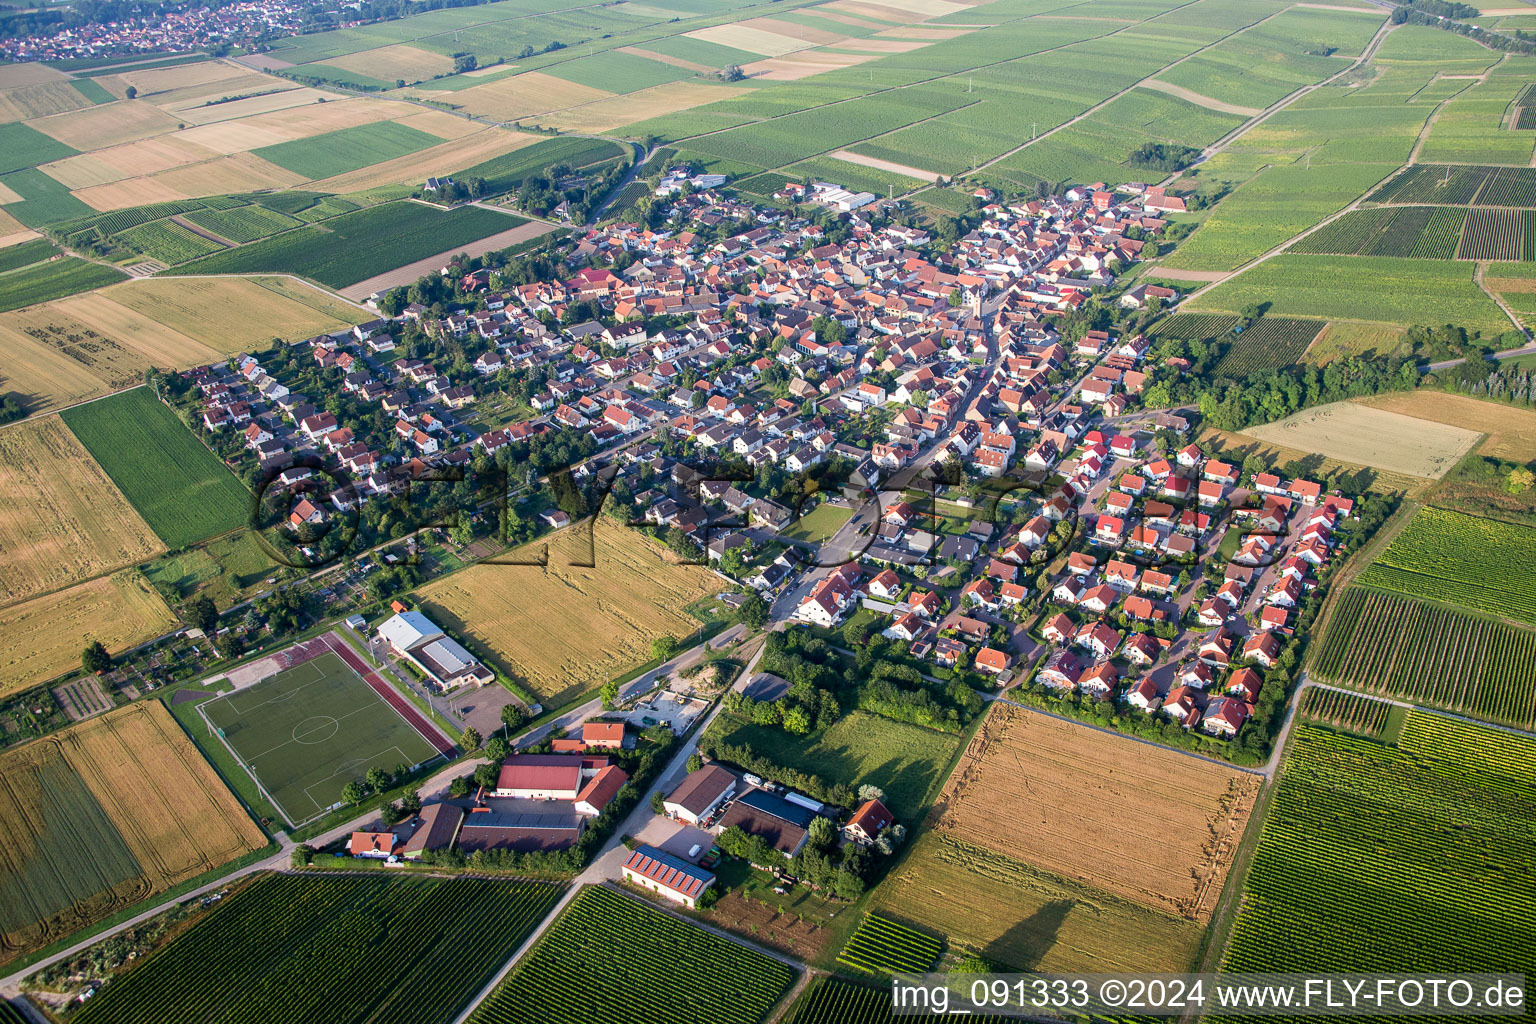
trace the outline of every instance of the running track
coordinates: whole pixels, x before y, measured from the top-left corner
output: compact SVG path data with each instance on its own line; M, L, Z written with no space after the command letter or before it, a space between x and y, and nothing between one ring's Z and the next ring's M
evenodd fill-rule
M385 701L392 707L441 754L451 758L456 749L431 722L366 664L348 644L327 633L322 639L326 646L340 657L351 668Z

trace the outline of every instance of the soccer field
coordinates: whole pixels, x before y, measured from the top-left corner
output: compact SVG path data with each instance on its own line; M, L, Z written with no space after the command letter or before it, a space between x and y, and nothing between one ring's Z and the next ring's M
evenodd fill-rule
M207 702L201 709L205 718L266 791L279 810L294 826L310 820L340 801L342 789L349 781L360 780L372 766L391 771L401 764L414 766L438 756L438 750L387 703L335 652L327 652L251 686Z

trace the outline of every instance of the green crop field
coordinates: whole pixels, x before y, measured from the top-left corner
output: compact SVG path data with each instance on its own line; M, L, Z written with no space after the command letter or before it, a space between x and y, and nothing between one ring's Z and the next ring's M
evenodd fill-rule
M957 1019L952 1015L895 1015L893 1011L893 996L890 986L877 987L832 976L821 976L813 980L785 1018L786 1024L891 1024L896 1021L912 1024L936 1024ZM968 1013L962 1018L970 1024L999 1024L1018 1019Z
M1466 219L1466 211L1458 208L1446 207L1437 207L1408 255L1412 258L1429 259L1452 259L1458 250L1461 236ZM1525 230L1525 251L1531 251L1530 232ZM1532 219L1529 211L1526 215L1527 223Z
M1324 326L1324 321L1265 316L1228 342L1224 353L1211 372L1217 376L1239 377L1281 368L1297 363Z
M1362 587L1350 587L1341 597L1310 660L1309 671L1319 679L1347 687L1404 698L1482 719L1529 729L1536 725L1536 632Z
M176 267L176 273L196 274L286 272L308 277L333 288L342 288L412 262L518 226L526 220L481 207L467 206L444 212L415 202L392 202L332 218L323 227L304 227Z
M634 898L600 886L585 887L471 1019L477 1024L587 1024L600 1021L666 1021L677 1024L752 1024L763 1019L797 977L793 969L761 953L659 911Z
M552 76L610 92L626 93L667 83L696 77L696 72L656 60L622 52L606 52L554 65L548 72Z
M0 273L13 270L40 262L61 252L49 239L39 238L30 241L0 249Z
M393 771L400 765L415 766L437 757L438 749L380 697L337 653L329 652L285 670L253 686L211 700L199 706L205 720L218 734L197 736L199 743L227 743L291 823L297 825L322 814L340 799L345 783L362 779L373 766Z
M10 310L106 286L125 279L127 275L120 270L74 257L66 257L59 260L43 263L33 263L0 275L0 311Z
M1167 337L1182 340L1209 340L1224 335L1239 323L1240 317L1228 315L1176 313L1157 322L1147 333L1154 339Z
M932 969L942 952L940 939L880 916L871 913L859 926L837 958L837 962L860 972L873 974L922 973Z
M1423 712L1411 712L1397 748L1300 724L1294 731L1249 875L1224 965L1229 971L1412 972L1447 963L1457 970L1530 974L1536 970L1536 933L1528 926L1536 907L1536 815L1531 778L1536 777L1536 739L1486 729Z
M958 736L890 720L862 711L853 711L825 731L801 738L777 727L761 726L724 714L711 729L725 745L744 745L782 765L815 774L829 781L852 784L872 783L884 790L886 804L900 821L916 821L936 794L960 740Z
M75 155L78 151L27 125L19 122L0 124L0 175Z
M1392 705L1360 694L1314 686L1304 690L1297 710L1300 720L1374 739L1379 738L1387 726Z
M162 949L104 987L71 1017L83 1024L161 1024L171 1020L218 1024L418 1024L425 1021L451 1021L542 919L562 894L559 886L537 882L487 879L266 874L224 901Z
M226 210L205 210L192 212L185 215L185 219L222 237L238 243L248 243L290 228L301 226L304 221L255 205L249 205ZM333 215L339 215L347 210L337 208Z
M1276 315L1363 320L1390 323L1452 323L1495 332L1509 329L1509 321L1473 280L1474 266L1465 263L1374 257L1323 256L1281 254L1213 288L1195 303L1205 309L1238 312L1250 303L1270 301Z
M148 388L137 388L66 410L62 418L160 539L173 550L237 528L248 522L251 494Z
M169 220L163 220L140 225L114 236L114 241L170 266L187 262L226 249L221 245Z
M411 127L390 121L379 121L252 150L252 154L310 179L327 178L422 150L443 143L443 139Z
M559 138L542 141L456 172L456 177L463 179L478 177L486 179L488 194L514 190L527 178L560 163L577 169L623 155L623 149L614 143L599 139L579 138Z
M1421 508L1404 528L1358 578L1361 585L1430 600L1442 601L1536 624L1536 578L1529 570L1536 565L1536 529L1432 507Z
M1454 223L1455 237L1459 237L1464 211L1426 206L1405 206L1351 211L1291 246L1288 251L1296 253L1404 257L1421 257L1430 252L1445 252L1440 258L1450 258L1455 255L1455 245L1446 252L1445 241ZM1429 240L1424 239L1432 224L1434 229Z
M36 168L25 168L0 177L0 184L21 196L23 201L7 203L0 208L27 227L36 228L75 218L89 216L98 212L74 196L67 187Z
M1524 229L1520 210L1474 208L1468 211L1457 255L1459 259L1474 260L1517 261L1523 257ZM1525 254L1524 258L1530 258L1530 254Z

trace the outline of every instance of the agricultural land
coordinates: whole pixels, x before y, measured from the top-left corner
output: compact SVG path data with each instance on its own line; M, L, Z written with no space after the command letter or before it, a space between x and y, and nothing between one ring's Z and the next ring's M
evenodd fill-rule
M420 591L427 611L458 635L471 637L489 652L492 663L530 688L547 707L559 707L628 667L649 660L650 641L660 636L684 637L701 625L684 611L688 605L714 590L719 581L698 567L683 565L641 533L597 517L591 536L591 549L573 532L508 553L501 564L473 567ZM584 568L570 562L594 560L594 567ZM547 551L548 565L533 564Z
M1369 466L1393 473L1435 479L1443 477L1482 441L1480 433L1447 423L1438 423L1370 406L1345 402L1314 407L1279 421L1247 429L1248 435L1292 449L1319 453L1348 463Z
M267 874L238 893L149 961L106 987L99 1002L81 1009L76 1020L157 1023L169 1012L230 1024L273 1019L330 1024L421 1021L425 1005L449 1020L494 973L501 963L558 900L561 888L547 883L507 880L384 877L380 875L319 877ZM211 963L226 963L223 986L202 984L204 968ZM245 993L239 1001L226 998L232 987Z
M8 957L23 953L266 844L265 836L161 705L149 701L76 725L58 735L0 753L0 818L19 841L5 846L3 948Z

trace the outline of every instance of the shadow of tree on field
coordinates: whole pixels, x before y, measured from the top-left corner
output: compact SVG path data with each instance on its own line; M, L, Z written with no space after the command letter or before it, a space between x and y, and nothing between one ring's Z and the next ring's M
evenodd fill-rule
M1045 905L1012 927L984 950L982 955L990 960L1007 965L1021 972L1033 971L1056 943L1058 933L1064 921L1076 904L1070 900L1055 900Z

